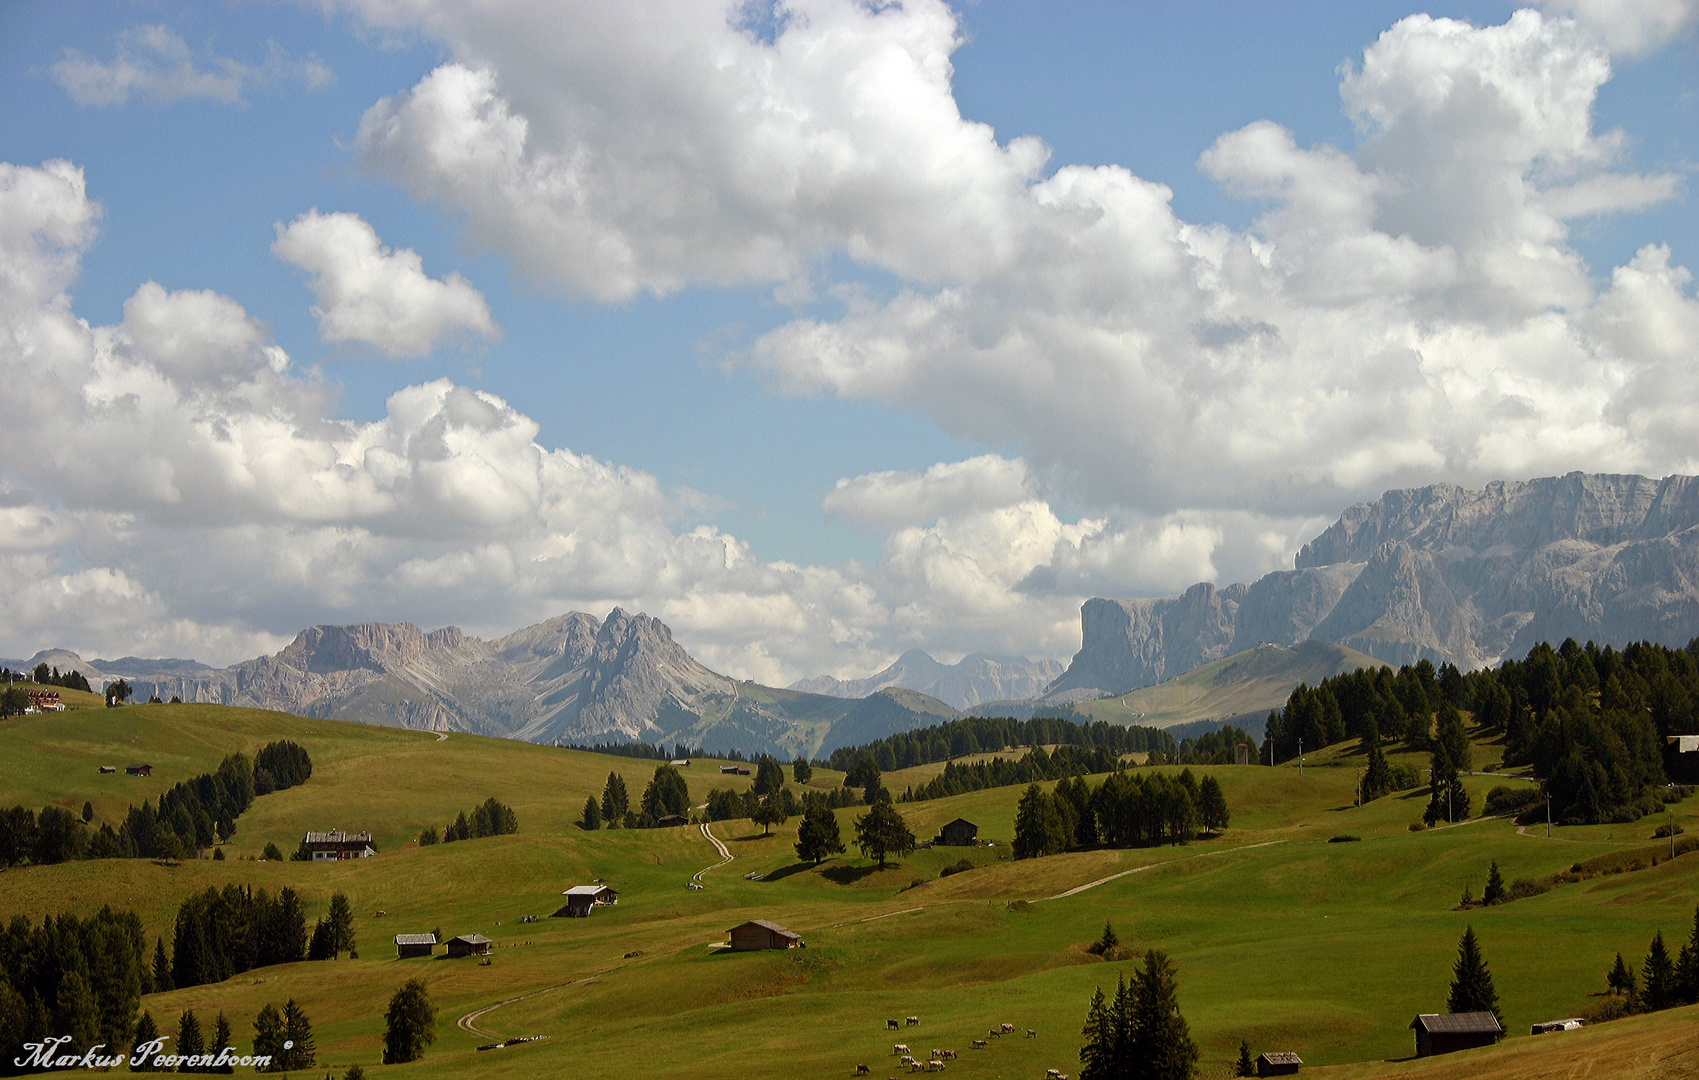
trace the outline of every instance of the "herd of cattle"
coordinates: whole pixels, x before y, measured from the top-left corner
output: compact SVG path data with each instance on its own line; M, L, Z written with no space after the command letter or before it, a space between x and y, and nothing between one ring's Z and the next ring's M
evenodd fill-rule
M915 1057L909 1046L903 1043L895 1043L892 1053L899 1057L899 1067L905 1067L912 1072L926 1072L943 1071L948 1061L957 1060L957 1052L952 1049L931 1049L929 1058L924 1060ZM991 1039L1014 1033L1016 1029L1014 1024L1002 1023L998 1027L990 1029L986 1039L973 1039L971 1044L974 1049L987 1049ZM1069 1080L1069 1075L1050 1068L1047 1072L1047 1080ZM870 1076L871 1068L866 1064L857 1064L856 1076ZM910 1015L905 1020L906 1026L919 1026L919 1017ZM899 1020L887 1019L887 1030L899 1030ZM1027 1028L1024 1033L1028 1039L1037 1037L1036 1029Z

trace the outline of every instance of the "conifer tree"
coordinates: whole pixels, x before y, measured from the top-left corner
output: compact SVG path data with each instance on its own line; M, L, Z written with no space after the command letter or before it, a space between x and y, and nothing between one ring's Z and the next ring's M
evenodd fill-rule
M310 1021L294 999L290 998L286 1002L282 1015L284 1047L282 1055L283 1071L293 1071L312 1067L315 1063L316 1051Z
M171 967L163 942L162 937L156 937L156 947L152 963L153 992L165 992L174 988Z
M425 983L418 979L411 979L393 994L386 1013L383 1060L384 1064L397 1064L416 1060L423 1056L424 1048L435 1041L436 1009L431 1003Z
M598 831L602 826L602 816L600 806L594 796L589 796L586 801L579 824L581 828L587 831Z
M1189 1036L1189 1026L1181 1014L1173 968L1164 952L1152 948L1146 952L1143 965L1133 981L1132 1051L1133 1073L1143 1080L1191 1080L1200 1050Z
M1668 1008L1677 1003L1674 982L1674 970L1660 929L1655 935L1641 969L1643 980L1642 1000L1645 1010L1652 1011Z
M1118 946L1120 942L1111 922L1106 920L1105 927L1099 940L1091 950L1101 955L1105 955Z
M1200 783L1198 807L1199 816L1206 831L1215 832L1226 828L1231 818L1224 794L1217 779L1212 775L1206 775Z
M353 928L353 920L350 902L345 894L337 892L332 895L326 921L327 931L330 937L333 960L339 952L353 952L358 948Z
M1080 1080L1113 1080L1121 1073L1113 1056L1114 1027L1104 993L1099 986L1090 1002L1086 1022L1082 1032L1085 1042L1078 1054L1082 1065Z
M811 802L806 806L803 817L798 829L798 839L794 846L799 858L818 864L825 858L835 854L841 854L845 850L836 816L823 802Z
M1242 1038L1240 1048L1236 1076L1241 1077L1252 1077L1256 1075L1255 1065L1249 1051L1248 1043Z
M98 1002L87 978L78 970L69 970L61 979L53 1012L55 1034L72 1037L66 1048L82 1052L99 1042L100 1016Z
M158 1038L158 1028L150 1012L144 1011L137 1022L131 1050L132 1057L138 1052L138 1048L145 1046ZM159 1071L152 1065L152 1055L148 1055L143 1061L130 1065L131 1071L140 1072Z
M1677 993L1681 1001L1688 1004L1699 1003L1699 909L1695 910L1693 929L1689 941L1682 945L1675 967L1675 984Z
M1501 874L1494 860L1490 867L1488 882L1482 897L1483 904L1490 906L1503 902L1506 896L1506 888Z
M332 941L327 925L323 919L318 919L310 936L307 954L307 959L313 961L331 960L335 958L335 953L332 948Z
M908 855L915 849L916 841L906 822L890 802L877 802L872 805L868 812L855 820L856 843L866 857L876 857L881 868L885 866L887 857Z
M235 1052L232 1027L226 1016L221 1010L217 1016L209 1049L215 1056L227 1048ZM228 1064L210 1067L207 1072L227 1074L233 1073L235 1066Z
M206 1052L202 1031L198 1018L192 1010L185 1010L180 1017L174 1053L187 1056L200 1056ZM181 1063L178 1072L198 1072L202 1070L197 1066Z
M1635 997L1637 983L1634 969L1625 963L1622 954L1618 952L1612 969L1607 976L1607 986L1610 992L1628 999Z
M799 756L793 763L792 772L794 781L799 785L808 784L812 778L812 764L807 758Z
M1454 966L1454 976L1448 999L1448 1013L1460 1013L1486 1011L1491 1012L1503 1022L1499 1012L1498 1001L1491 975L1470 925L1460 941L1458 958Z
M268 1003L258 1013L254 1022L253 1053L254 1057L269 1057L269 1064L259 1071L281 1071L283 1051L283 1020L275 1005Z
M605 784L601 805L602 816L611 828L619 828L630 809L627 789L623 777L611 771Z

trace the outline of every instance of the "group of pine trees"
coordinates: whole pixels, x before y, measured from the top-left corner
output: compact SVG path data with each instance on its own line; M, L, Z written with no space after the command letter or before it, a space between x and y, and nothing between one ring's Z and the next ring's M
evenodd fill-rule
M636 806L632 805L626 782L621 774L610 772L599 801L595 796L588 797L578 824L582 829L593 830L604 828L655 828L662 818L673 815L690 815L690 799L687 782L678 766L667 763L656 767Z
M0 1074L16 1073L14 1061L23 1055L22 1043L41 1039L45 1033L69 1036L80 1052L102 1043L110 1047L129 1045L141 996L157 990L139 918L132 912L115 912L105 907L85 920L73 914L45 918L38 926L21 916L0 930Z
M216 770L176 784L162 795L157 806L146 800L139 808L131 804L117 830L104 821L95 829L93 805L85 802L81 819L67 809L49 804L38 813L21 806L0 810L0 867L28 861L40 865L87 858L187 858L223 842L235 833L237 818L249 808L257 796L302 784L311 774L311 759L302 747L285 739L263 747L252 762L242 753L227 755Z
M1171 756L1178 750L1172 735L1158 729L1098 722L1082 723L1062 718L1038 717L1023 721L1004 717L971 717L947 721L935 726L897 733L874 742L835 749L824 764L847 772L864 755L870 756L882 772L1023 746L1065 745L1088 748L1102 746L1115 755L1151 751Z
M1078 776L1059 781L1050 793L1034 783L1024 793L1017 808L1013 849L1017 859L1099 847L1144 847L1190 842L1201 828L1213 833L1229 825L1230 811L1217 778L1207 774L1200 783L1188 768L1173 776L1158 773L1112 772L1095 788Z
M1081 1063L1080 1080L1190 1080L1195 1070L1200 1051L1189 1035L1189 1026L1181 1014L1174 968L1163 951L1148 949L1131 982L1120 978L1114 998L1107 998L1100 987L1091 1000L1083 1033L1085 1040L1079 1055Z
M1679 650L1643 641L1620 650L1567 640L1557 649L1541 642L1524 659L1465 674L1447 663L1436 669L1426 660L1399 669L1367 668L1294 689L1284 708L1269 715L1263 760L1283 761L1298 756L1300 746L1315 748L1373 732L1373 740L1400 740L1413 750L1433 753L1434 773L1427 820L1461 820L1457 774L1468 771L1467 738L1459 738L1464 710L1486 731L1504 736L1506 766L1528 765L1550 793L1553 819L1565 823L1627 822L1658 808L1654 787L1664 781L1663 736L1699 733L1699 638ZM1382 793L1379 774L1364 794Z
M1652 1011L1683 1005L1699 1003L1699 909L1696 909L1689 939L1682 944L1676 957L1672 960L1661 930L1655 934L1638 974L1618 952L1613 968L1607 976L1607 988L1622 1004L1625 1012Z
M316 922L309 942L304 909L298 894L286 886L274 897L267 890L228 884L221 890L211 887L184 900L177 912L169 961L162 938L157 940L150 973L156 991L219 982L254 968L303 960L331 960L345 950L352 955L356 947L351 909L345 894L333 893L327 914Z
M459 812L455 821L446 826L440 835L433 825L419 833L418 843L422 846L517 833L519 826L515 811L492 796L472 809L470 816L464 811Z
M941 774L924 784L904 793L901 801L924 801L990 788L1011 786L1084 775L1112 772L1119 768L1119 753L1102 743L1091 747L1063 744L1048 752L1041 745L1020 756L1011 758L995 757L988 761L967 763L950 761Z

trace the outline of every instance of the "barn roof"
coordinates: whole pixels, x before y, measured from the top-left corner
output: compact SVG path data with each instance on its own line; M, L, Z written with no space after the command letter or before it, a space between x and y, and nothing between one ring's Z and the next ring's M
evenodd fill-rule
M1288 1051L1279 1051L1275 1052L1267 1052L1259 1055L1259 1059L1273 1065L1297 1065L1301 1066L1303 1062L1297 1053Z
M470 934L460 935L450 940L474 945L491 943L491 939L479 934L474 933Z
M759 927L790 938L799 938L799 935L778 924L762 919L755 919L733 928L730 932L750 926Z
M370 844L373 836L368 832L354 833L343 832L341 829L323 832L308 831L305 835L305 842L309 844L347 844L351 843Z
M597 896L605 891L612 892L611 888L605 885L581 885L571 887L564 891L562 895L573 896Z
M1420 1027L1431 1034L1461 1034L1502 1033L1503 1029L1497 1017L1490 1011L1448 1014L1419 1014L1410 1025L1412 1029Z
M394 939L396 945L434 945L438 943L435 933L424 933L422 934L397 934Z
M957 825L964 825L976 829L978 828L977 824L959 817L945 824L942 828L948 828Z

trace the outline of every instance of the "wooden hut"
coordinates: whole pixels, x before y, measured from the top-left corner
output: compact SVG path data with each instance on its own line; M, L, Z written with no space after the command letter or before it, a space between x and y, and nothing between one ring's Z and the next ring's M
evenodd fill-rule
M1502 1037L1504 1030L1497 1017L1489 1011L1448 1014L1419 1014L1410 1026L1416 1033L1416 1053L1420 1058L1466 1049L1492 1045Z
M553 917L588 917L597 905L617 905L618 892L607 885L573 886L564 892L567 899L567 904L555 912Z
M489 954L492 944L492 940L479 934L466 934L450 939L447 943L447 952L450 957L485 956Z
M732 951L750 951L766 949L787 949L797 947L801 942L800 936L779 925L766 920L752 920L732 928L729 932Z
M977 846L978 825L962 818L958 818L942 826L934 842L936 846Z
M399 959L431 956L438 941L434 932L421 934L399 934L394 937Z
M1303 1064L1298 1054L1288 1051L1266 1052L1256 1059L1256 1076L1262 1077L1297 1074Z
M681 826L685 826L689 824L689 819L685 815L679 814L669 814L658 819L656 827L663 828Z
M117 770L116 766L104 765L99 767L99 772L102 774L116 774Z
M125 771L127 775L146 777L151 776L152 766L146 763L135 763L126 766Z

